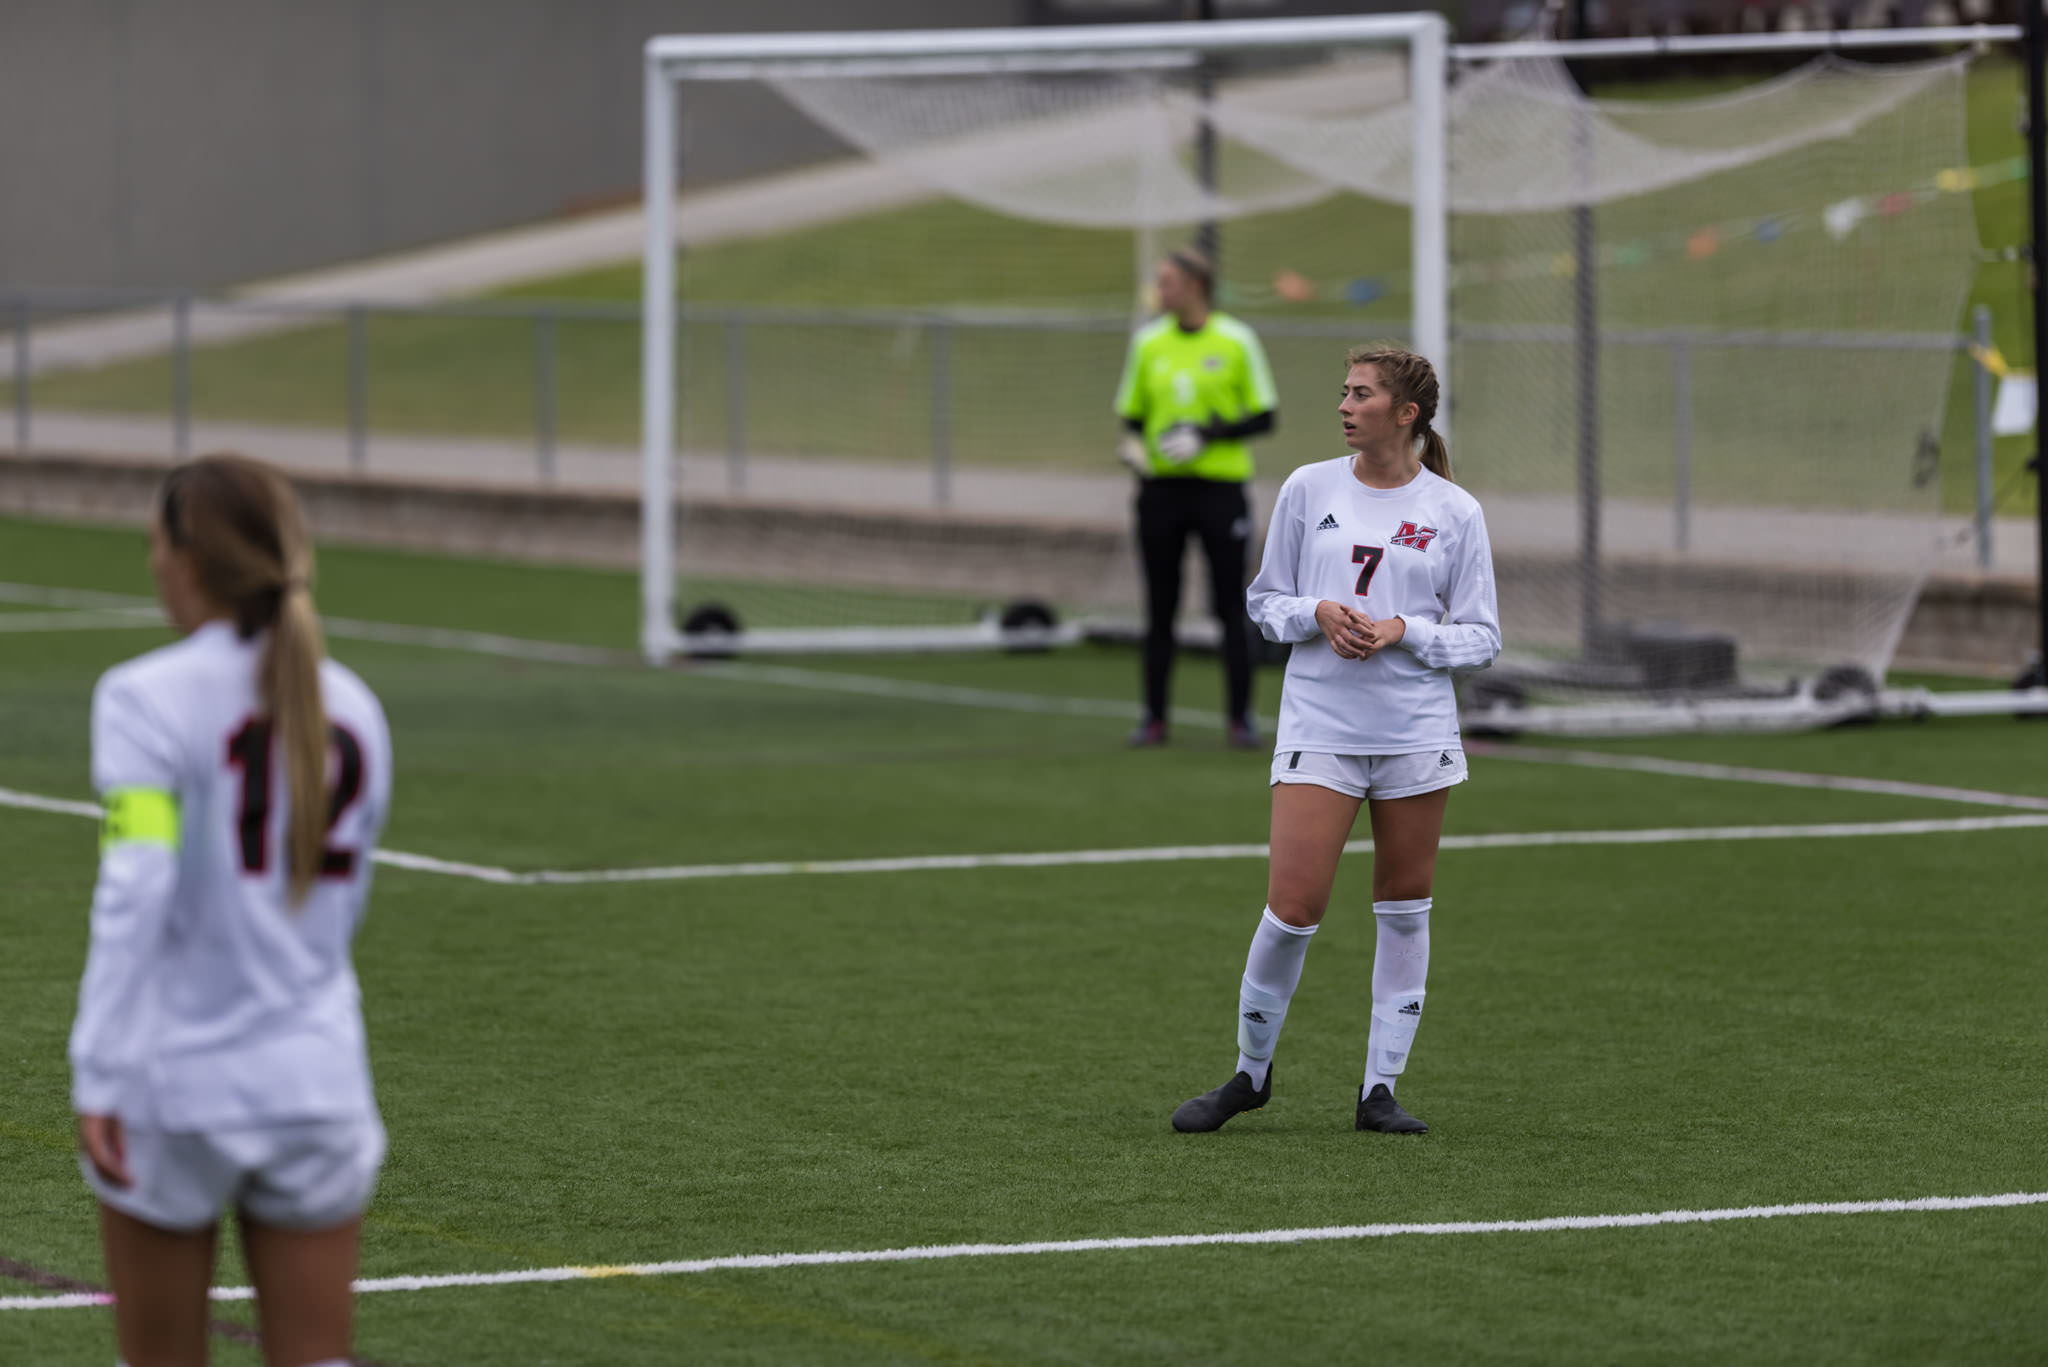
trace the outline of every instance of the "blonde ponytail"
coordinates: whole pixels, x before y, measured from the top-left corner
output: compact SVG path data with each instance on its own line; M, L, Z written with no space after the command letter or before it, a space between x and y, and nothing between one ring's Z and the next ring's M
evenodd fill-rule
M320 871L330 812L326 771L328 728L318 675L325 645L309 591L302 583L286 587L260 668L260 691L282 754L289 806L287 837L289 892L292 905L301 905Z
M164 484L158 517L171 542L191 555L201 588L210 600L232 610L238 632L245 640L268 628L258 667L257 694L283 762L287 808L286 868L291 905L301 905L322 871L330 802L326 771L329 729L319 681L325 643L311 596L312 552L298 501L288 481L272 467L238 456L213 454L175 468Z
M1450 458L1447 446L1442 437L1430 426L1422 431L1423 449L1421 459L1422 466L1447 481L1453 480Z

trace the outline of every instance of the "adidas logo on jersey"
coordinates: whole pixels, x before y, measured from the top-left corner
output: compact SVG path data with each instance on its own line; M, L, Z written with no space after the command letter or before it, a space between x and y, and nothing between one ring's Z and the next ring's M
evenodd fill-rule
M1325 518L1320 522L1314 530L1319 531L1339 529L1339 524L1333 514L1326 514Z

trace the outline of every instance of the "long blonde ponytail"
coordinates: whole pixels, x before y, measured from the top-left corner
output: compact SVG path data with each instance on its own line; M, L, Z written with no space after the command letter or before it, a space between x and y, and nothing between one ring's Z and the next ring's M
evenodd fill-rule
M271 717L282 752L289 801L287 842L290 898L293 905L301 904L323 864L325 837L330 817L326 775L328 729L319 677L325 644L310 591L311 555L296 504L287 485L284 491L292 525L282 538L287 548L286 580L260 668L259 687L263 705Z
M282 756L288 805L286 849L290 902L301 905L322 869L326 831L330 817L326 772L329 729L319 682L325 644L311 594L313 559L301 509L289 482L271 466L236 455L210 455L176 467L164 482L159 518L172 544L191 555L201 589L209 599L233 611L238 632L245 639L270 630L258 664L258 699Z

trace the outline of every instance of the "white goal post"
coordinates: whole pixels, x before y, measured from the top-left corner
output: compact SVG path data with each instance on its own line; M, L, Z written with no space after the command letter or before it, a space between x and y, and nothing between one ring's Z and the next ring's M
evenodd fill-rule
M1417 350L1431 359L1449 387L1449 348L1446 111L1449 26L1440 14L1418 13L1333 18L970 30L659 36L644 51L644 251L642 366L642 649L650 662L664 663L684 644L675 618L677 553L671 461L676 451L676 373L678 318L674 261L679 164L677 135L682 81L753 81L768 75L970 74L1120 69L1165 64L1194 65L1210 54L1301 51L1356 45L1407 45L1411 107L1412 336Z
M1455 46L1438 15L1213 23L655 38L646 48L641 643L650 662L685 654L1015 648L1126 634L1142 600L1107 394L1134 325L1158 311L1146 281L1174 239L1213 253L1217 305L1258 331L1287 417L1260 442L1255 510L1288 471L1333 454L1322 408L1338 346L1391 333L1430 357L1445 378L1459 480L1486 505L1511 653L1463 688L1468 719L1499 730L1797 724L1896 701L1879 695L1922 586L1961 545L1941 493L1942 441L1963 429L1947 393L1978 245L1974 190L2015 179L2012 159L1973 165L1965 136L1970 57L2015 31L1986 27ZM1718 94L1590 92L1566 60L1805 52L1816 58ZM802 119L853 152L852 159L699 196L691 168L728 163L761 121ZM1182 596L1179 633L1197 638L1196 591ZM1876 64L1854 54L1902 44L1923 52Z

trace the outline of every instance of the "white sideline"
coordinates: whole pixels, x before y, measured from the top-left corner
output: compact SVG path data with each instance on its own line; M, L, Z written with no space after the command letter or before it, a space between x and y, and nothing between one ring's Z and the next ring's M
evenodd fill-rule
M2012 1192L1994 1195L1799 1203L1748 1207L1480 1221L1353 1225L1189 1234L1025 1242L933 1245L881 1249L739 1255L641 1264L574 1266L494 1272L359 1279L352 1288L359 1294L833 1265L936 1261L971 1258L1232 1245L1263 1245L1347 1241L1395 1237L1549 1232L1714 1223L1807 1216L1939 1212L2048 1204L2048 1192ZM112 1298L102 1292L64 1295L0 1297L0 1311L81 1308L109 1304ZM222 1302L254 1299L254 1287L213 1287L209 1298Z
M1766 785L1860 792L2048 812L2048 798L1911 782L1673 760L1659 757L1469 741L1470 753L1512 761L1649 773ZM1129 719L1135 715L1132 704L1107 699L1003 691L779 665L695 661L684 671L718 679L1013 712ZM639 657L627 651L447 629L323 617L323 626L329 636L568 664L616 667L637 666ZM132 595L0 582L0 602L75 609L131 612L155 622L157 609L152 600ZM1181 727L1216 729L1222 724L1212 709L1175 708L1172 722Z
M392 850L378 850L372 858L380 865L510 886L551 886L678 881L723 878L1055 867L1267 858L1267 845L1249 843L1058 851L910 856L844 860L782 861L664 866L616 869L519 871ZM1994 816L1878 822L1500 833L1445 836L1439 844L1446 850L1466 850L1790 839L1821 839L1966 833L2048 827L2048 812ZM102 814L96 805L0 788L0 806L96 818ZM1370 853L1374 846L1370 839L1347 842L1346 853Z
M112 630L161 624L160 616L131 608L100 608L69 611L45 612L12 612L0 614L0 632Z
M1471 753L1513 761L1620 770L1780 786L1854 791L2048 812L2048 798L1908 782L1690 762L1598 751L1504 744L1474 740L1466 744ZM684 672L743 682L1025 713L1132 719L1135 706L1116 700L995 690L790 666L701 661L682 666ZM619 667L640 664L632 652L475 632L323 617L323 627L330 636L570 664ZM146 613L149 625L157 620L152 600L131 595L0 582L0 602ZM1218 730L1222 720L1212 709L1175 708L1174 725ZM1272 717L1259 718L1270 729Z
M1517 761L1629 771L1716 780L1922 798L2048 812L2048 798L1911 782L1734 766L1586 750L1488 744L1474 743L1467 748L1486 757Z

